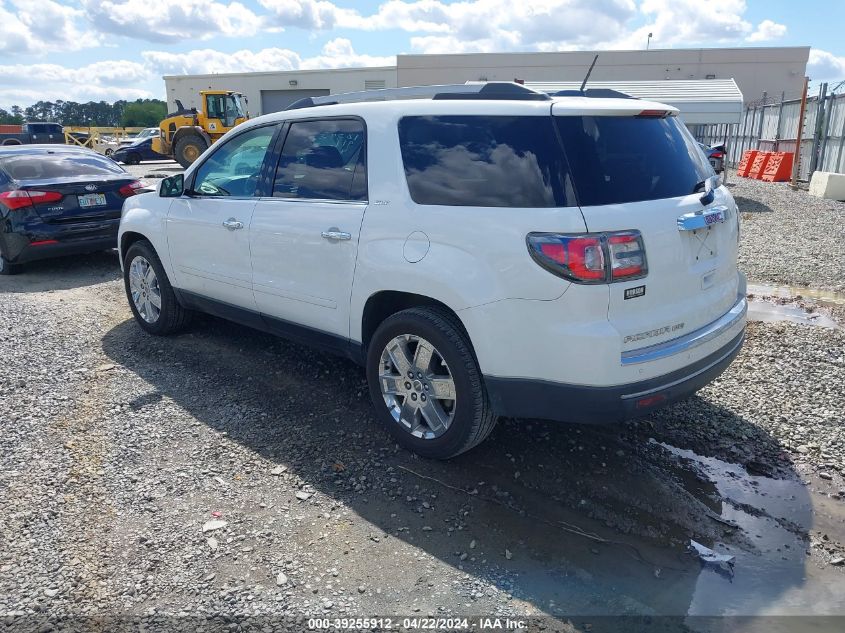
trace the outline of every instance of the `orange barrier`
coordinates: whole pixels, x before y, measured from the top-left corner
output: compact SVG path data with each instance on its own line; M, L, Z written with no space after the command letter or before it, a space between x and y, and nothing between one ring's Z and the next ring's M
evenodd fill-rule
M761 173L760 179L769 182L784 182L791 178L794 157L794 153L790 152L774 152Z
M772 155L772 152L760 152L754 159L748 176L749 178L760 179L765 170L768 163Z
M738 166L737 171L738 175L744 177L748 177L752 166L755 159L759 153L759 150L745 150L743 154Z

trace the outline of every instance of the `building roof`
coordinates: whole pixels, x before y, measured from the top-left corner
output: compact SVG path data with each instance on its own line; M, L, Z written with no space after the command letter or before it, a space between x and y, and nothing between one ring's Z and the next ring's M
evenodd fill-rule
M685 123L690 124L725 123L738 123L743 111L743 96L734 79L708 79L702 80L617 81L590 81L587 86L590 89L612 89L636 98L668 104L678 108ZM552 93L565 90L578 90L581 82L526 82L526 86L543 92Z

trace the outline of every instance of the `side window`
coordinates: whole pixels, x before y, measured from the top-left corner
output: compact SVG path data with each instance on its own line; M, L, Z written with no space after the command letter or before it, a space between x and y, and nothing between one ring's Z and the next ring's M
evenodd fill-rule
M62 126L57 124L53 124L53 125L48 126L49 128L48 132L52 134L56 134L60 135L63 133L62 128Z
M255 195L262 165L277 126L264 126L249 130L226 141L199 167L194 178L193 193L206 196L222 196L247 197Z
M362 121L349 119L293 122L290 126L277 168L273 190L274 197L309 199L358 201L367 199L365 130Z
M206 117L211 118L222 119L224 115L224 95L206 95Z

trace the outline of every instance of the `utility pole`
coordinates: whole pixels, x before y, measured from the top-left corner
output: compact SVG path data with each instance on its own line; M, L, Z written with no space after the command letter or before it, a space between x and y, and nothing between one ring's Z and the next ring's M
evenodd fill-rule
M798 121L796 148L792 174L790 185L791 189L796 190L800 165L801 147L803 132L809 78L805 76L804 81Z
M650 43L650 39L653 37L653 33L651 32L649 32L647 38L647 43L646 50L649 50Z

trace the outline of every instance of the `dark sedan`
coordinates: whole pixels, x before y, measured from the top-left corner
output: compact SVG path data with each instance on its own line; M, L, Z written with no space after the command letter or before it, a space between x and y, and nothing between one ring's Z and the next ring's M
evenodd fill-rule
M0 274L13 274L19 271L22 263L61 255L87 253L115 247L123 202L127 197L146 191L144 185L111 160L85 148L53 145L29 145L0 148Z
M136 165L143 161L172 160L167 156L162 155L152 150L152 138L149 137L144 139L137 141L130 145L118 148L111 154L111 158L116 161L132 165Z

